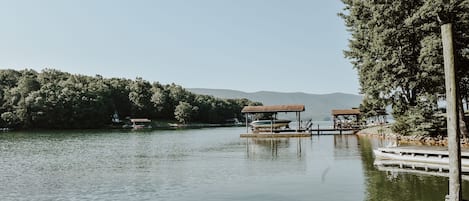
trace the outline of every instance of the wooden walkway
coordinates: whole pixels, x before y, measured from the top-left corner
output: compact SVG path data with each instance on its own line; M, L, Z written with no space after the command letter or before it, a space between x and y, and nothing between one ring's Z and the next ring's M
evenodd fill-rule
M435 164L442 164L448 166L449 162L449 158L448 149L445 147L428 147L410 146L408 147L397 147L379 148L374 150L376 160L387 160L396 162L410 162L414 163ZM464 167L469 168L469 150L465 149L461 151L461 166Z
M243 138L292 138L307 137L311 137L312 135L311 133L299 132L297 133L253 133L241 134L240 137Z
M392 153L400 155L414 155L412 156L419 155L423 155L427 157L430 155L435 155L440 157L447 157L448 155L448 148L446 147L435 147L415 146L407 146L409 147L403 146L405 147L395 147L379 148L377 149L386 153ZM467 149L462 149L461 152L461 157L464 158L469 158L469 150Z
M267 131L260 132L256 133L249 133L241 134L240 137L245 138L288 138L293 137L291 138L300 137L310 137L314 135L351 135L355 134L357 130L355 129L320 129L304 130L284 129L280 129L278 130L274 130L273 132Z
M444 153L448 151L448 148L443 146L401 146L397 147L384 147L379 149L382 149L391 150L403 152L411 152L409 151L418 152L433 152ZM462 148L462 150L461 151L465 153L468 152L469 152L469 149L467 148Z
M337 129L329 128L323 129L325 128L320 128L318 129L311 129L310 132L314 135L335 135L340 134L338 135L346 134L351 135L349 134L354 134L359 130L357 129L349 128L345 128Z

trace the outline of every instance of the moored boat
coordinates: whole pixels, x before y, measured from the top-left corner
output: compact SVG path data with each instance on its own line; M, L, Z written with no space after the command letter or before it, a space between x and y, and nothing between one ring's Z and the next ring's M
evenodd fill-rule
M284 127L288 127L288 126L291 121L289 120L285 120L276 119L272 120L257 120L250 123L251 126L255 129L261 129L265 128L269 129L272 128L276 129Z

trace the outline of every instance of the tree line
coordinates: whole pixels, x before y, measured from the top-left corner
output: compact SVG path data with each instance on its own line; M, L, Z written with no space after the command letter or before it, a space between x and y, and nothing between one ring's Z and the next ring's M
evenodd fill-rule
M195 122L208 123L223 123L226 119L242 118L241 109L247 105L262 105L258 102L253 102L247 99L222 99L211 96L194 94L175 84L168 84L164 85L157 82L151 83L141 78L132 79L116 78L104 78L99 75L91 76L72 74L52 69L46 69L40 72L28 69L18 70L0 70L0 127L32 129L30 128L102 128L111 124L111 118L115 113L122 117L159 119L160 120L177 120L183 123Z
M361 92L365 96L360 109L369 116L375 115L377 111L392 105L392 114L396 121L393 125L393 130L403 134L437 134L442 132L446 122L444 112L438 105L445 97L444 72L440 23L444 20L453 23L455 58L460 96L460 117L464 115L462 102L468 102L469 92L469 25L469 0L453 0L448 6L441 0L395 0L391 1L383 0L342 0L345 6L344 11L339 14L344 20L347 28L351 35L348 48L345 52L345 56L350 59L354 67L358 72ZM462 130L466 131L464 122L460 122Z

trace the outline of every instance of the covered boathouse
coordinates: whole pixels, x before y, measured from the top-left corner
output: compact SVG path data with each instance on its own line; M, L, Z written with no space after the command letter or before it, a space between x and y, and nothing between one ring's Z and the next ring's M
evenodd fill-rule
M354 128L359 128L360 126L360 117L361 113L359 109L354 108L352 109L340 109L332 110L333 122L334 129L342 129L347 128L345 129Z
M308 131L304 128L302 128L301 121L301 112L305 111L305 105L295 104L297 105L282 105L260 106L245 106L241 112L245 114L246 122L246 134L241 134L240 137L307 137L311 136L311 132L305 132ZM270 129L260 131L252 132L249 131L249 119L253 117L256 114L271 114L270 125ZM296 129L291 129L287 128L281 129L274 127L274 123L277 118L277 114L280 112L290 113L292 112L296 113L297 124Z

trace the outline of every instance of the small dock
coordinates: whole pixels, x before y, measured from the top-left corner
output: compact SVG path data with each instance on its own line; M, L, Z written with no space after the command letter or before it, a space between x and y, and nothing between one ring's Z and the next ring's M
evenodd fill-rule
M312 133L306 128L302 128L301 121L301 112L305 111L305 105L275 105L271 106L245 106L241 112L246 116L246 134L240 134L240 137L245 138L290 138L307 137L311 137ZM296 129L289 129L288 125L284 128L279 128L278 126L274 126L274 122L277 118L277 114L280 112L284 113L295 112L296 114L298 124ZM250 132L248 120L249 120L249 117L257 114L271 114L270 126L262 129L254 129Z
M397 154L402 156L405 155L409 155L416 156L421 155L426 157L431 156L437 156L440 158L447 157L448 155L448 151L447 147L435 147L413 146L409 146L407 147L394 147L378 148L378 151L379 150L386 153L392 153ZM467 149L463 149L465 150L461 150L461 157L465 158L469 158L469 150Z
M434 164L438 164L449 165L449 158L448 149L445 147L424 147L412 146L410 147L397 147L379 148L374 150L375 158L381 160L389 160L409 162L419 163ZM461 165L469 168L469 150L465 149L461 151Z

